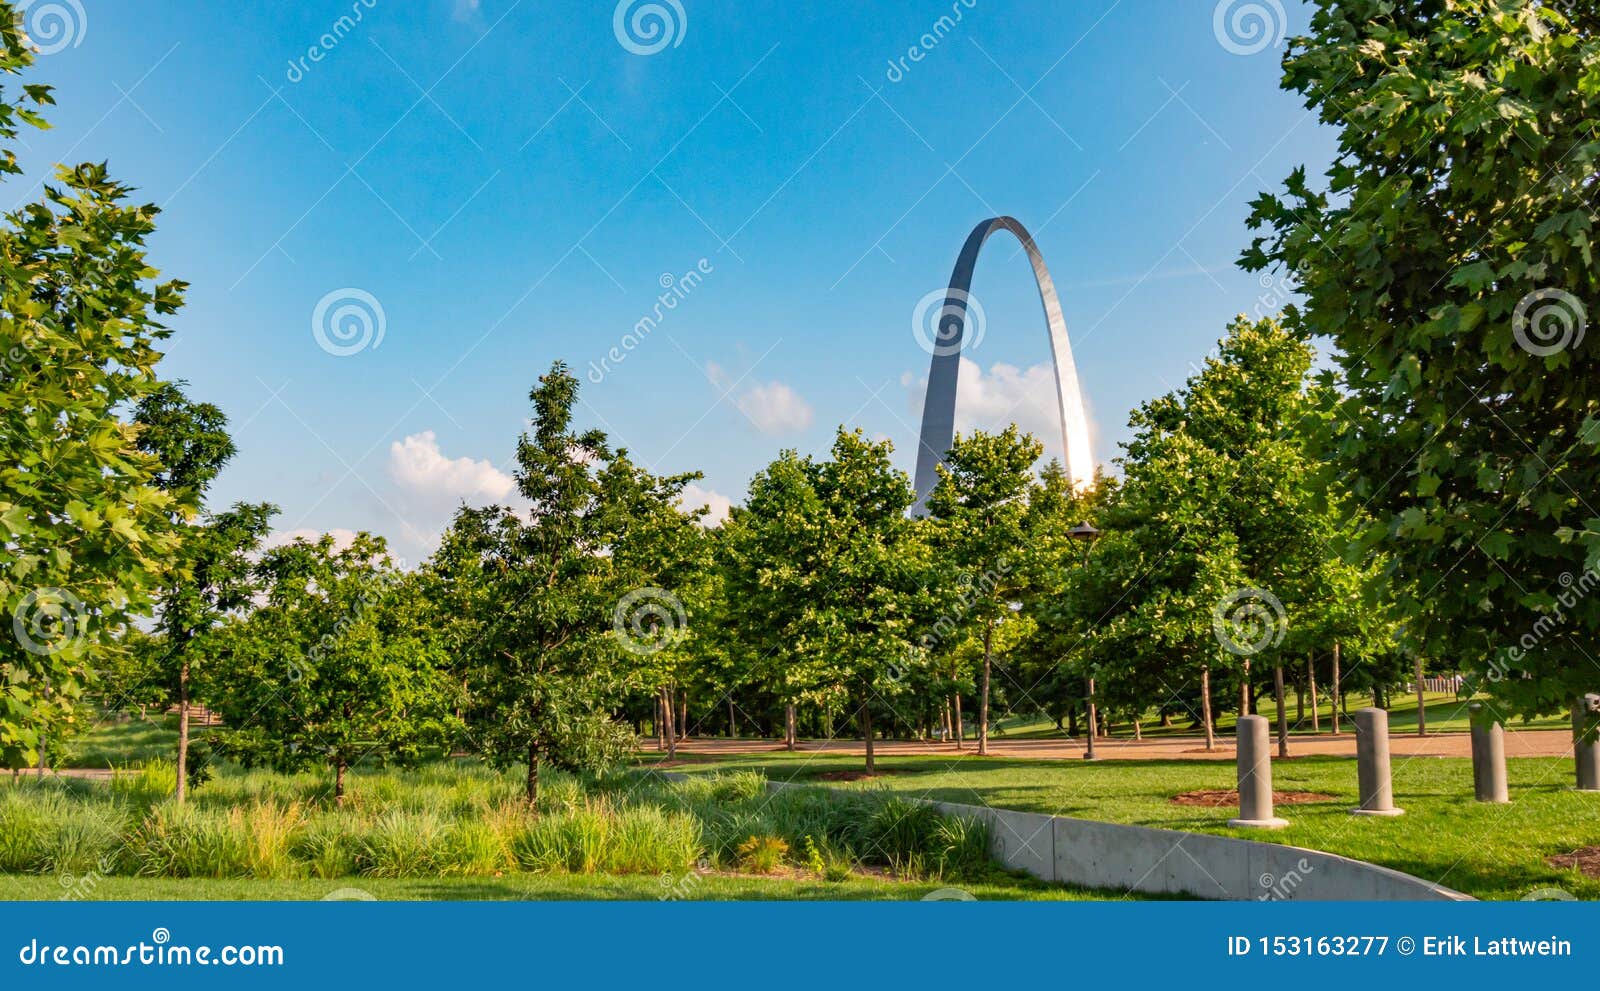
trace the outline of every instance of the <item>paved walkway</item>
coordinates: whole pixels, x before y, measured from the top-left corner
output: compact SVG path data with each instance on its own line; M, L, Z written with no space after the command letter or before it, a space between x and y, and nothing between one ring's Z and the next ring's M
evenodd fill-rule
M1204 737L1164 737L1139 741L1120 738L1097 740L1096 755L1105 759L1154 760L1187 759L1232 761L1235 756L1232 736L1218 736L1214 752L1204 751ZM1470 734L1463 732L1431 734L1425 737L1402 733L1391 734L1391 751L1394 756L1470 757ZM1570 733L1560 730L1508 730L1505 735L1507 757L1570 757L1573 751ZM1054 739L1009 740L997 737L990 740L991 756L1009 758L1042 759L1082 758L1085 749L1078 740ZM781 743L754 739L696 738L678 744L680 754L715 756L750 755L783 751ZM1355 756L1355 733L1348 729L1339 736L1290 736L1290 756L1320 754ZM874 752L880 756L917 755L957 755L955 744L877 741ZM798 744L799 751L862 755L865 747L860 740L802 741ZM965 753L972 754L976 747L975 741L967 740Z

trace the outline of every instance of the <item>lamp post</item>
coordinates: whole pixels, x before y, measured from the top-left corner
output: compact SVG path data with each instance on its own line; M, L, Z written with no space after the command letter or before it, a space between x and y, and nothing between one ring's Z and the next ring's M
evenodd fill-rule
M1086 697L1087 717L1086 721L1087 739L1086 751L1083 757L1087 760L1096 760L1095 739L1098 731L1096 706L1094 701L1095 693L1095 680L1091 675L1087 680L1087 693ZM1068 535L1083 545L1083 565L1086 569L1093 544L1100 534L1099 530L1086 521L1068 531Z

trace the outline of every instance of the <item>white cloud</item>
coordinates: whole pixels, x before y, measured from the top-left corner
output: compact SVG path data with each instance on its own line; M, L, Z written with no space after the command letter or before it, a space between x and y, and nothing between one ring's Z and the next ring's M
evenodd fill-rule
M680 500L680 505L685 511L706 507L711 511L701 519L702 524L709 527L718 525L728 519L733 504L730 498L712 490L691 483L684 488Z
M481 0L455 0L454 6L453 17L457 22L467 22L475 19L480 12Z
M813 423L814 409L793 388L779 381L754 385L735 398L735 403L762 433L775 434L802 431Z
M476 460L469 457L449 458L442 454L434 431L423 431L391 444L389 471L395 482L408 491L421 496L435 504L452 504L462 501L496 502L504 500L515 491L515 480L486 460Z
M965 434L977 429L995 433L1013 423L1043 443L1045 457L1064 460L1058 399L1053 368L1047 363L1024 368L997 362L987 371L970 359L963 357L959 374L955 423L957 432ZM902 377L913 412L920 422L927 380L907 375ZM1092 412L1085 411L1090 421L1091 438L1097 437Z
M736 407L744 413L762 433L777 434L804 430L813 423L814 413L812 406L791 387L779 380L766 383L757 383L731 395ZM706 363L706 375L713 385L727 393L733 393L739 383L724 368L714 361Z

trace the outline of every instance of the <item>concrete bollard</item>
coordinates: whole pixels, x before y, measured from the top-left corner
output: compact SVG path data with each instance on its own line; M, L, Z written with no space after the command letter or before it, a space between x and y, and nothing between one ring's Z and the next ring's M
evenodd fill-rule
M1472 703L1469 707L1471 722L1471 746L1476 800L1483 802L1504 804L1510 802L1507 783L1503 728L1499 722L1486 723L1481 720L1483 703Z
M1573 709L1573 726L1577 783L1577 790L1589 792L1600 792L1600 736L1586 743L1581 738L1590 721L1600 717L1600 695L1588 694L1577 699Z
M1395 807L1393 801L1388 723L1388 713L1382 709L1371 707L1358 710L1354 715L1357 738L1357 748L1360 806L1351 812L1356 815L1392 817L1402 815L1404 810Z
M1237 772L1240 801L1240 816L1228 822L1229 827L1275 829L1289 825L1288 821L1274 816L1271 761L1269 749L1269 724L1265 716L1242 716L1238 721L1237 740Z

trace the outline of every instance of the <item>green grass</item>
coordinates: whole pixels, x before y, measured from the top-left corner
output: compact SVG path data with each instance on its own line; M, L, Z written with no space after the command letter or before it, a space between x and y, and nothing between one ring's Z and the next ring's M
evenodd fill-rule
M648 900L917 900L959 889L980 900L1082 901L1116 896L1009 878L1002 882L964 882L958 885L932 881L902 881L856 876L840 881L787 877L696 875L519 875L502 877L387 879L367 877L329 880L179 879L106 877L88 885L75 880L65 887L55 877L0 875L0 900L57 900L69 895L80 900L262 900L285 901L320 900L348 888L365 892L380 900Z
M1545 865L1545 857L1600 843L1600 796L1573 791L1571 761L1554 757L1508 760L1512 805L1498 806L1474 802L1470 760L1399 757L1393 764L1396 801L1408 814L1391 820L1350 816L1358 800L1355 762L1347 757L1305 757L1274 763L1275 790L1331 794L1332 801L1279 807L1278 813L1292 822L1290 828L1273 832L1232 830L1225 823L1237 810L1175 806L1171 796L1192 790L1233 788L1236 770L1231 762L1109 760L1095 763L942 756L879 757L880 777L842 787L868 787L921 798L1263 840L1323 850L1380 864L1486 899L1517 899L1538 888L1560 887L1583 899L1600 899L1600 880ZM780 752L685 765L687 773L735 769L760 771L775 781L810 781L825 772L860 769L860 757Z
M746 771L680 781L636 773L589 781L553 772L544 775L537 815L520 800L520 778L463 762L440 762L413 770L358 769L349 773L344 807L333 806L325 774L288 775L226 767L181 806L170 798L171 766L156 764L109 779L60 778L0 780L0 883L14 897L155 897L163 891L219 892L218 897L302 897L291 893L377 885L409 881L413 897L625 897L907 897L958 885L986 897L1092 897L1001 870L989 858L987 829L890 795L805 787L769 793L764 777ZM172 887L171 882L215 882L215 887Z
M161 758L172 759L176 753L178 736L178 716L153 713L143 720L135 713L128 713L126 723L117 716L106 717L80 736L70 741L66 755L58 762L60 767L102 769L127 766ZM197 730L196 737L203 734L205 730Z
M1472 699L1459 699L1452 693L1425 693L1428 734L1447 732L1466 732L1469 728L1467 708ZM1035 714L1023 714L1003 717L994 721L993 732L996 739L1060 739L1066 737L1049 718ZM1395 694L1391 701L1389 720L1391 732L1397 734L1415 734L1418 721L1418 708L1415 696ZM1174 716L1174 726L1162 728L1158 716L1151 712L1141 723L1143 738L1154 739L1176 736L1195 736L1203 733L1187 715ZM1292 733L1299 735L1311 734L1311 710L1308 706L1300 720L1292 691L1286 695L1286 709ZM1530 728L1567 729L1570 725L1567 717L1554 716L1523 723L1520 719L1509 724L1511 729ZM1370 694L1352 693L1345 698L1343 709L1347 714L1373 704ZM1327 734L1331 726L1331 704L1319 694L1320 733ZM1232 735L1236 723L1236 714L1228 711L1217 716L1219 735ZM1277 711L1274 699L1268 696L1259 700L1259 713L1275 722ZM1132 738L1132 725L1123 719L1113 726L1113 735L1118 738ZM1347 734L1352 725L1346 716L1340 725ZM969 714L969 737L972 729Z

